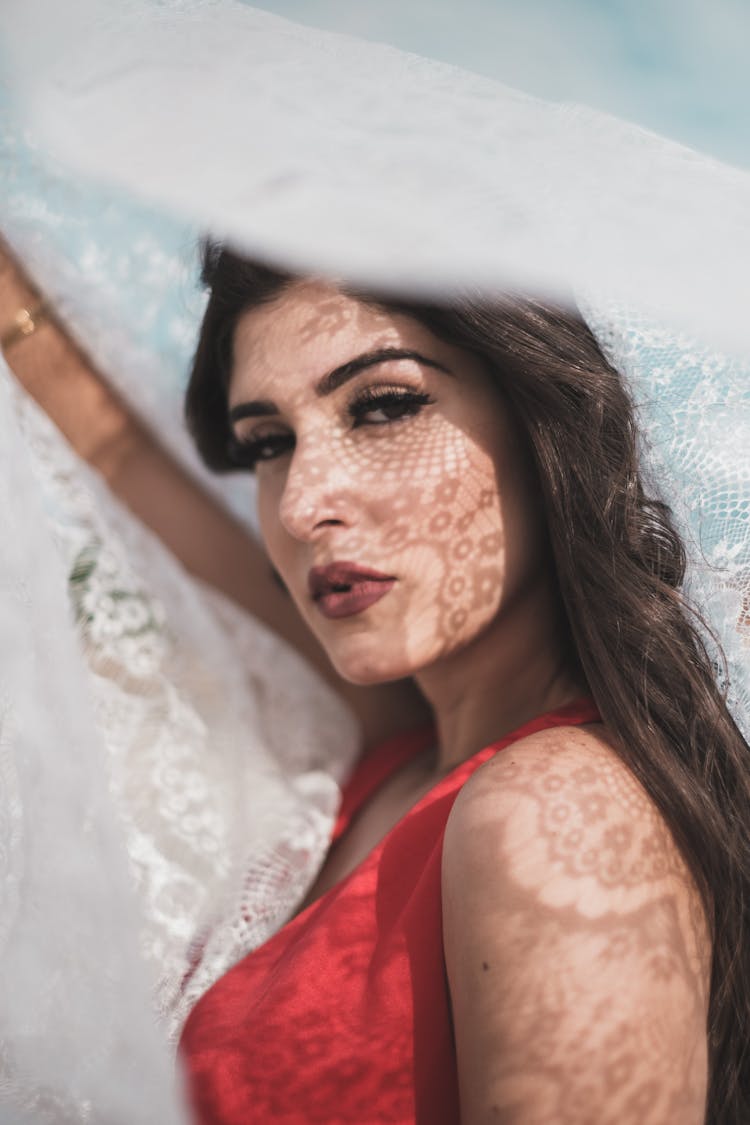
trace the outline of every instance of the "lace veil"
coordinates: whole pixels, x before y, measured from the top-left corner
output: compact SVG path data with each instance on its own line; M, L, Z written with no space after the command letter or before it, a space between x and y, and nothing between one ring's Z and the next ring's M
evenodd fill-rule
M722 644L728 663L716 665L738 725L750 736L750 344L745 271L750 255L750 177L646 132L581 107L549 105L442 64L343 36L312 31L228 0L69 0L6 0L0 15L6 70L29 125L21 130L5 90L0 104L7 236L101 366L192 472L201 473L179 423L182 379L202 300L192 288L195 233L207 229L280 264L421 294L523 287L554 296L574 289L585 317L631 384L640 414L645 471L677 515L689 549L688 593ZM356 750L357 732L348 712L278 640L187 575L150 534L119 507L3 370L0 374L0 781L0 1119L66 1121L181 1121L164 1034L153 1027L152 997L173 1031L190 1003L224 968L283 921L306 890L326 847L341 780ZM246 496L222 486L219 497L250 521Z

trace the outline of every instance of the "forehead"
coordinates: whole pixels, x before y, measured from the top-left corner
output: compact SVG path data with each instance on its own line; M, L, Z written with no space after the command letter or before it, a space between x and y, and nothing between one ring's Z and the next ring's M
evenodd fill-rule
M247 311L238 320L234 336L230 404L249 395L269 394L272 385L279 384L301 386L315 381L323 375L360 354L378 347L399 345L415 347L435 339L428 330L407 316L359 301L325 282L303 281L291 286L272 302Z

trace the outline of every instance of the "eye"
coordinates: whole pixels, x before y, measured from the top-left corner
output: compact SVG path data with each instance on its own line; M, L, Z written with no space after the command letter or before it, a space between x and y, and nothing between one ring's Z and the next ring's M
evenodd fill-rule
M434 401L428 394L403 388L370 387L364 390L350 403L348 409L354 427L365 425L379 426L394 422L406 417L415 415L426 405Z
M229 455L233 463L239 468L254 471L259 462L274 460L292 449L294 445L294 436L289 433L274 433L258 436L251 434L240 439L233 434L230 440Z

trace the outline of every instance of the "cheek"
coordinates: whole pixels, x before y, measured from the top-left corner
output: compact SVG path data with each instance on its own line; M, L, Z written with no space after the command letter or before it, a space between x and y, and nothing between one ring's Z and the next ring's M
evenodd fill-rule
M425 475L422 483L424 502L423 515L429 540L445 542L452 559L467 565L492 546L485 538L495 532L503 521L502 503L498 487L498 471L492 458L479 447L466 439L454 438L447 455L432 462L432 472Z
M396 495L384 500L382 526L382 553L395 569L408 577L408 609L404 623L408 625L409 643L406 650L418 661L435 645L444 652L460 644L491 619L502 601L506 576L506 532L504 506L497 484L498 471L492 457L458 430L447 430L435 447L433 456L421 460L412 475L405 473Z
M438 511L454 509L457 504L470 503L464 487L480 476L486 476L483 456L457 427L446 424L412 428L389 447L374 441L372 479L377 494L395 510L405 510L413 520Z
M448 470L445 459L435 463L432 475L423 477L420 504L411 508L412 520L404 519L401 546L409 557L409 572L416 580L417 598L413 603L411 654L418 662L430 646L445 654L461 647L486 628L536 573L539 555L536 498L514 444L497 442L494 451L468 439L454 445L453 454L457 471Z
M455 578L451 588L466 584L468 571L498 565L503 546L504 507L498 489L498 469L492 456L458 427L444 423L418 435L412 430L407 441L392 444L377 466L363 495L367 495L368 527L376 524L378 545L386 559L393 555L408 559L410 571L422 578L424 588L437 597L447 594L446 581ZM481 579L485 590L487 574Z
M504 584L507 534L504 507L497 485L495 466L490 458L475 448L465 451L460 473L445 473L434 489L428 525L429 538L442 562L442 572L437 601L442 602L449 630L456 630L497 608Z
M281 488L272 480L259 479L257 490L257 507L258 521L261 537L267 553L275 568L284 576L283 556L284 538L283 531L279 519L279 505L281 494Z

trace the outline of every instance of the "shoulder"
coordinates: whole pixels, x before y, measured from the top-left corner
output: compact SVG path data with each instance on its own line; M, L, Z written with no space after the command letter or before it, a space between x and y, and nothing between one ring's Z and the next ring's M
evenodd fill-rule
M537 733L502 750L471 777L458 796L447 824L443 857L443 942L455 1023L463 1111L466 1121L490 1119L495 1105L508 1112L507 1121L579 1120L574 1107L585 1099L594 1120L616 1122L700 1122L705 1093L706 1011L710 947L699 895L672 836L649 796L616 754L602 726L584 728L564 727Z
M669 884L693 887L685 865L661 816L647 793L615 752L602 723L582 727L556 727L519 740L497 754L471 777L457 798L448 823L445 842L446 876L457 863L463 879L476 873L486 890L485 877L509 878L539 892L540 903L576 905L590 915L613 905L634 907Z

